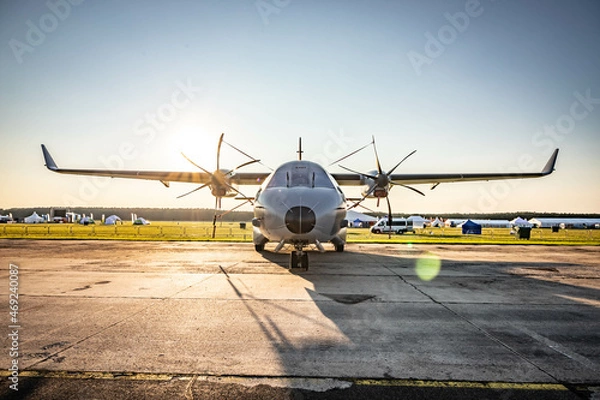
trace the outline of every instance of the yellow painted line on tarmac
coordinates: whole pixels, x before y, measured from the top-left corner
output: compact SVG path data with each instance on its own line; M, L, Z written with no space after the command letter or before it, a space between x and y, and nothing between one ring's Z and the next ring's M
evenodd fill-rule
M204 378L208 380L216 378L222 382L243 384L244 381L267 379L283 380L290 379L289 377L210 376L187 374L142 373L126 372L78 371L59 371L25 370L19 372L19 377L67 379L110 380L143 381L167 381L175 379L190 380L195 376L200 379ZM562 384L544 383L483 382L457 381L416 380L401 379L342 379L355 385L364 386L403 387L427 388L507 390L552 391L568 391L569 389ZM0 370L0 377L11 377L11 371ZM316 380L324 378L297 377L297 379Z
M431 381L419 380L367 379L357 379L351 381L355 384L361 386L383 386L406 387L435 388L473 389L489 389L508 390L561 391L568 391L569 389L562 384L542 383L522 383L500 382L480 382L458 381Z
M150 381L167 381L180 376L178 375L167 374L145 373L113 372L91 371L43 371L25 370L23 371L19 371L19 377L47 378L72 379L123 380ZM5 371L0 371L0 377L7 377L11 376L11 371L3 370Z

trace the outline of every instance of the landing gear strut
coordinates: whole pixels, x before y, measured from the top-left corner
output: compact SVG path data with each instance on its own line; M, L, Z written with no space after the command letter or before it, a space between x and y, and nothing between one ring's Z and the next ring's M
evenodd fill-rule
M290 269L299 268L303 268L308 271L309 263L308 253L303 250L305 244L294 244L295 249L290 254L290 261L289 265Z

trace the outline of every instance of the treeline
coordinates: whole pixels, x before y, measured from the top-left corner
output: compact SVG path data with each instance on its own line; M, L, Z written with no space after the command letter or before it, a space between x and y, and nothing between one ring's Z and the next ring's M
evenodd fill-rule
M475 219L484 220L488 219L497 220L512 220L517 217L520 217L524 219L539 218L600 218L600 214L572 213L552 213L525 211L518 211L514 212L488 213L447 213L433 214L429 213L423 214L416 213L412 214L407 214L404 216L415 215L420 215L426 218L434 218L438 217L444 219Z
M392 217L404 217L404 218L415 215L421 216L427 219L431 219L440 218L444 220L449 219L458 220L462 219L485 220L512 220L518 217L526 219L537 218L600 218L600 214L570 213L551 213L522 211L515 212L485 213L421 213L417 212L411 213L394 213ZM388 214L383 212L377 213L365 212L365 214L380 218Z
M68 211L88 216L93 213L95 220L100 220L103 214L107 217L114 214L126 221L131 219L131 214L135 214L150 221L212 221L214 214L214 209L180 208L175 209L165 208L128 208L106 207L74 207L68 209ZM50 207L37 207L33 208L24 208L0 209L0 214L5 215L12 214L14 218L21 220L25 217L30 215L35 211L40 215L51 214ZM253 215L252 211L234 211L222 216L221 220L227 222L251 221ZM55 207L55 210L63 210L65 208Z

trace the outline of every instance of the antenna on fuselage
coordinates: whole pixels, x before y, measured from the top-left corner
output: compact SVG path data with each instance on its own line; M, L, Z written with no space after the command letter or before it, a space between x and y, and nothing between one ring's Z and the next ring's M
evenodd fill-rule
M299 141L299 148L297 152L298 154L298 160L302 160L302 153L303 155L302 146L302 140L300 136Z

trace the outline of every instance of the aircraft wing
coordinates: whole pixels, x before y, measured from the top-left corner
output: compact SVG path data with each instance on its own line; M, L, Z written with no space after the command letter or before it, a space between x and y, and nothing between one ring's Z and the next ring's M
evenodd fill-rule
M431 184L436 185L440 183L457 182L498 180L507 179L517 179L542 177L550 174L554 171L559 149L556 149L553 153L541 172L494 173L449 173L407 174L392 174L388 178L395 183L402 184ZM331 174L339 185L362 185L361 180L362 175L349 173L341 173L339 174Z
M46 148L44 144L41 145L46 167L50 170L58 173L80 175L101 176L105 177L120 178L155 180L162 182L166 187L171 182L182 182L202 184L210 183L211 179L209 174L202 172L184 172L162 171L112 170L88 169L67 169L59 168ZM260 185L270 173L244 173L236 172L231 182L240 185Z

